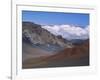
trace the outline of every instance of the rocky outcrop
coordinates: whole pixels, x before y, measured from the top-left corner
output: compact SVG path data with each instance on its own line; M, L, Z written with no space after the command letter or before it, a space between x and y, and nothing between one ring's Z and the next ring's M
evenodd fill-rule
M27 42L31 44L38 45L43 45L47 46L54 45L64 48L68 48L72 47L72 44L70 42L66 42L66 40L60 36L56 36L51 33L48 31L42 28L41 25L36 24L31 22L23 22L22 25L22 33L23 41Z

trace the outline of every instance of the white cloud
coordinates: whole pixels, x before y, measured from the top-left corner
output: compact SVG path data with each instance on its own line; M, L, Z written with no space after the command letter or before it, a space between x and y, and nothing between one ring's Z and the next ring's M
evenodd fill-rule
M79 27L79 26L65 25L55 25L51 26L48 25L44 26L41 27L49 31L53 34L56 35L60 35L64 38L69 39L87 39L89 36L89 26L88 26L84 28Z

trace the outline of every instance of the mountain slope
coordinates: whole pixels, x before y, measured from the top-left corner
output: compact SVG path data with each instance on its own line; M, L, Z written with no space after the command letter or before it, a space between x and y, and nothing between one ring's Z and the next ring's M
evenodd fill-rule
M46 48L53 48L50 50L54 49L54 45L55 46L55 50L58 49L59 50L60 49L72 47L71 43L70 42L66 42L66 40L60 36L56 36L51 33L48 31L42 28L41 25L36 24L31 22L23 22L22 25L22 33L23 41L26 42L30 43L32 45L45 47L44 48L48 47Z

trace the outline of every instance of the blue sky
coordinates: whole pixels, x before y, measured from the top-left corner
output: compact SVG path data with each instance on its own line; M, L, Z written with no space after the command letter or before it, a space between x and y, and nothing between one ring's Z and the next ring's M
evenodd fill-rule
M55 12L46 12L32 11L22 11L22 21L28 21L43 25L60 25L64 24L77 25L83 27L87 26L88 24L89 26L89 14L81 13L69 13Z

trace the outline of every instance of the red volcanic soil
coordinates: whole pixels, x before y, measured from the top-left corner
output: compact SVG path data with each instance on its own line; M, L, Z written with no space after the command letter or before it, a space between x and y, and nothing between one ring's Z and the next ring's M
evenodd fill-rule
M52 61L53 60L58 60L56 61L60 60L69 59L74 58L72 59L77 58L75 59L87 56L89 56L89 41L87 41L83 44L74 46L73 48L67 48L57 53L56 54L49 57L47 59Z
M85 66L89 65L89 41L88 40L86 41L82 44L81 45L77 45L71 48L67 48L53 55L47 57L43 57L35 59L32 59L32 58L24 62L26 63L23 63L23 68L38 68L53 67L57 67L72 66Z

